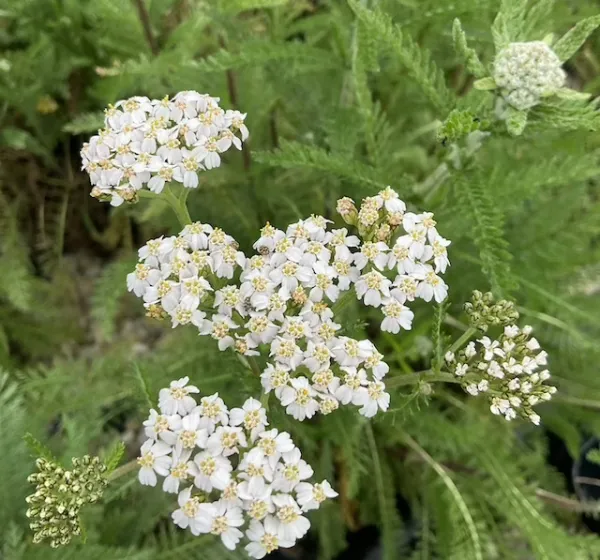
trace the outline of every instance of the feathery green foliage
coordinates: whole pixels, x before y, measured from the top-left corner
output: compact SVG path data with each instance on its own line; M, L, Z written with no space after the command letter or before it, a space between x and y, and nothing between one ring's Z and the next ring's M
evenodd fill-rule
M148 408L155 407L158 391L174 379L189 376L205 395L217 392L232 407L259 393L260 380L249 375L232 352L220 353L208 337L197 337L197 330L149 320L139 302L127 295L126 276L137 262L136 251L150 238L176 233L181 229L162 198L114 208L90 198L89 178L81 169L80 147L103 124L104 108L134 94L157 98L193 89L221 97L221 106L246 112L250 137L241 153L226 153L222 167L200 175L200 187L189 192L188 207L193 219L225 229L248 251L266 220L279 228L314 213L333 220L337 198L370 196L391 184L412 212L433 211L439 232L451 241L447 275L451 302L434 308L411 303L415 328L396 335L380 333L375 315L347 301L339 310L344 333L373 341L389 365L390 410L373 421L343 409L310 422L294 422L272 397L269 402L271 427L289 431L320 480L329 479L340 496L309 515L312 535L289 553L295 557L334 560L374 525L373 544L387 558L468 560L577 559L600 558L600 540L581 522L581 514L598 515L598 503L568 494L572 484L549 463L548 436L576 462L588 437L600 437L600 318L600 201L600 110L600 45L598 3L543 0L405 0L131 0L0 0L0 504L0 556L16 560L233 559L246 557L242 551L229 552L215 536L194 537L171 524L175 498L139 485L133 469ZM536 408L543 422L540 428L492 416L484 400L464 394L443 357L460 336L471 336L463 306L475 288L511 298L545 350L558 394ZM83 513L87 536L58 551L30 542L25 497L33 491L26 478L35 468L32 453L69 464L72 456L95 455L105 460L111 480L102 501ZM565 66L568 86L526 111L507 109L491 75L495 54L509 43L546 40ZM597 463L596 449L586 459Z

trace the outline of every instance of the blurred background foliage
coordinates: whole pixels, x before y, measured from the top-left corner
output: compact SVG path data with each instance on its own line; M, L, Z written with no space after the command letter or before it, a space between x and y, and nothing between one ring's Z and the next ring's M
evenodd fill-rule
M494 0L353 0L0 0L0 367L0 552L7 559L235 558L211 537L193 538L175 530L168 520L172 506L162 492L139 488L132 474L110 487L104 503L89 510L87 542L56 551L30 544L25 516L26 476L34 467L21 436L30 431L65 459L86 453L102 454L119 438L127 444L129 458L136 457L141 423L148 407L142 380L153 397L169 380L187 375L207 394L218 390L232 407L257 391L257 380L248 378L235 359L193 332L151 322L126 290L125 277L136 261L136 249L149 238L179 230L167 206L156 199L114 209L89 198L89 179L80 170L79 148L102 124L104 106L134 94L158 98L189 88L221 97L223 107L246 111L251 136L242 154L227 154L224 166L201 176L201 186L188 197L192 218L223 227L248 250L265 220L279 227L315 212L330 217L339 196L363 197L391 184L414 209L435 211L440 233L451 240L450 307L436 312L416 306L415 329L396 337L377 333L368 314L350 306L344 311L348 331L372 338L397 376L427 369L437 351L466 328L462 305L475 288L515 299L524 320L534 326L545 349L560 394L539 409L545 430L492 418L485 404L443 385L407 384L393 389L391 411L373 423L346 411L299 425L275 407L271 423L290 432L320 477L332 479L341 497L312 516L312 536L288 558L361 558L367 541L382 558L505 559L600 558L600 540L585 527L580 514L600 511L597 502L586 502L550 460L549 440L569 462L579 458L583 441L600 433L600 259L599 229L600 117L593 103L571 110L559 106L534 110L524 135L515 139L490 124L491 135L473 157L457 162L466 132L480 128L494 110L491 95L472 90L473 79L453 47L452 22L458 16L471 46L487 67L494 58L491 25L500 3ZM537 1L526 21L529 41L554 31L560 36L579 20L600 12L596 0ZM600 95L600 35L596 32L566 65L570 88Z

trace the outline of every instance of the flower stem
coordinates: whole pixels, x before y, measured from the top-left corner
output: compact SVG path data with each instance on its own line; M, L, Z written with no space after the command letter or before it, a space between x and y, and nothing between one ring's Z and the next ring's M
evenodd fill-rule
M446 372L441 372L433 374L433 370L425 370L394 377L386 381L386 388L392 388L405 385L417 384L422 381L432 382L460 383L460 379L457 378L450 373Z
M133 471L137 468L138 464L137 463L137 459L135 459L117 468L108 475L108 480L111 482Z
M471 327L463 333L463 335L454 342L446 352L454 352L459 349L467 342L472 338L472 336L478 332L477 329Z
M169 204L173 210L179 221L182 226L189 225L192 221L189 212L187 208L186 201L187 195L178 198L168 187L163 194L165 199Z

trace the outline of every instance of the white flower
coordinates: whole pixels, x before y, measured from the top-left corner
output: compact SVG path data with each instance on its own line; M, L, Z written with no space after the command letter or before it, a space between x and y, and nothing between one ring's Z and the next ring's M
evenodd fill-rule
M278 469L275 474L273 482L273 489L289 493L294 489L299 482L311 477L314 473L313 469L301 457L300 449L296 448L284 456L284 463L279 465Z
M325 295L330 301L335 302L339 295L340 288L333 283L333 282L337 275L336 270L332 267L326 264L321 261L317 261L313 267L315 274L315 278L314 280L315 286L310 290L309 297L313 302L320 302Z
M203 397L197 410L199 415L201 416L201 426L206 428L209 434L212 434L217 424L227 425L229 422L228 410L223 400L219 397L218 393L216 393L207 397Z
M181 454L184 450L189 451L193 450L196 447L203 447L207 444L208 432L206 428L201 427L201 420L199 415L196 411L192 413L182 418L181 425L181 430L178 431L175 449L177 454Z
M268 423L266 415L266 411L258 400L249 397L244 403L242 408L235 408L230 411L230 422L232 426L244 425L244 429L251 434L250 438L253 443L259 433L263 431Z
M390 395L385 392L385 385L380 381L368 382L367 387L362 387L357 390L352 403L363 407L359 409L359 413L367 417L373 417L378 411L380 409L385 412L388 409L390 401Z
M384 242L367 242L362 245L360 252L354 254L354 265L361 271L368 263L372 263L380 270L384 270L384 269L388 263L388 254L389 248Z
M228 427L218 426L215 431L208 439L206 446L209 452L214 456L223 454L225 457L239 452L239 447L247 447L247 442L246 437L243 432L242 428L236 427Z
M343 379L343 383L336 388L334 392L335 397L343 404L354 403L358 399L359 391L363 386L367 384L367 376L364 369L357 370L356 368L348 367L343 369L345 372Z
M377 201L378 207L384 207L389 212L395 214L399 213L401 214L406 211L406 205L399 197L397 193L388 185L384 190L380 191L374 198Z
M192 534L197 535L201 534L201 525L199 520L200 504L199 500L195 497L190 496L192 488L188 487L178 494L178 504L180 507L172 513L172 518L175 524L183 529L190 528Z
M231 479L232 464L227 458L220 456L215 456L207 451L203 451L195 456L193 462L189 462L189 472L194 478L194 485L202 491L209 492L215 489L222 490L227 487Z
M365 305L377 307L381 305L382 299L390 296L389 287L390 289L391 282L380 273L376 271L371 271L361 276L355 285L357 297L364 300Z
M265 393L269 393L273 389L277 397L279 397L282 391L288 384L290 377L290 368L280 364L275 365L268 363L265 370L261 374L261 383Z
M272 467L274 467L282 454L292 451L295 447L288 432L283 432L279 433L277 429L273 429L260 433L258 436L255 449L259 449L262 454L266 457Z
M189 476L188 465L189 452L187 452L182 455L174 455L172 458L169 473L163 482L163 491L170 493L178 493L181 482L187 480Z
M412 321L414 317L414 313L407 307L393 299L385 299L383 303L382 311L385 317L381 325L382 331L390 332L396 335L400 330L402 328L409 331L412 327Z
M159 409L165 414L170 415L174 414L187 415L196 405L196 401L189 394L198 393L199 389L195 386L187 384L190 378L184 377L176 381L172 381L168 389L161 389L159 393Z
M218 341L218 348L222 351L234 345L234 340L230 333L230 329L236 329L237 327L236 323L229 317L217 314L213 316L211 320L204 320L200 329L200 334L205 335L209 335L214 339Z
M292 369L296 369L303 359L303 353L299 346L292 340L281 337L277 337L271 344L271 348L270 355L274 357L279 363Z
M330 484L325 480L320 483L312 484L304 482L300 482L295 488L297 499L297 503L301 506L303 511L318 509L323 501L328 498L333 498L339 495L334 491Z
M428 302L433 298L436 302L440 303L446 299L448 292L448 287L445 283L429 266L416 270L414 273L414 277L422 281L418 284L416 295Z
M237 527L243 526L244 522L242 511L239 507L231 507L221 501L208 504L201 504L198 516L198 520L203 532L208 532L214 535L220 536L221 540L225 547L233 551L243 534Z
M167 456L172 450L172 447L161 441L148 440L141 446L141 455L137 461L140 468L138 475L139 480L142 485L156 486L157 480L156 474L166 477L169 473L169 467L171 463L171 458Z
M277 508L276 516L280 523L278 530L278 537L283 540L288 541L294 541L304 536L310 527L310 522L306 518L302 516L302 512L294 499L289 494L277 494L273 496L273 501Z
M301 421L306 418L310 418L319 410L319 405L315 398L316 394L308 379L303 376L291 379L291 386L285 387L281 393L280 400L281 404L286 407L286 412L296 419Z
M413 244L413 240L411 236L405 235L398 238L388 255L387 267L390 269L396 268L399 274L409 274L414 271L416 267L415 258L411 254L410 248Z
M247 537L250 542L246 545L245 549L250 557L258 559L264 558L268 554L280 548L288 548L294 545L294 540L284 540L279 537L279 522L275 517L268 515L263 522L255 520L251 521L249 528L246 532Z
M177 438L176 434L174 432L181 428L181 417L178 415L172 415L168 416L159 414L156 410L151 409L149 418L143 422L145 433L147 437L154 439L161 439L169 445L173 446Z

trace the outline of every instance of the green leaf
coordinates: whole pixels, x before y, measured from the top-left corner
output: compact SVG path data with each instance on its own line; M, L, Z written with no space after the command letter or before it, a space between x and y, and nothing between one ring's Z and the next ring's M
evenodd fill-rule
M223 72L227 70L261 66L273 62L281 63L285 62L288 67L296 71L311 71L330 68L336 66L336 61L329 51L296 42L288 42L281 44L276 44L264 41L256 41L240 45L239 52L232 52L224 49L201 60L191 62L192 67L202 72Z
M76 135L84 133L94 133L103 128L104 126L104 112L94 112L92 113L84 113L80 114L68 123L63 126L63 131Z
M528 115L528 111L520 111L510 107L508 113L506 120L507 131L513 136L520 136L523 132L527 124Z
M493 90L497 88L497 85L493 77L485 77L474 82L473 85L474 88L480 90Z
M107 454L103 461L107 468L106 474L109 474L117 468L121 461L123 457L125 450L125 444L121 441L117 441Z
M553 49L562 62L571 58L586 40L589 36L600 24L600 15L596 15L587 18L579 22L553 45Z
M51 451L51 450L38 440L30 433L26 433L23 437L23 439L28 447L32 453L34 457L39 458L39 457L47 459L49 461L57 462L57 460Z
M516 286L510 270L510 263L512 257L508 250L508 245L504 235L504 217L492 198L486 187L486 178L477 172L461 174L455 178L454 188L463 213L467 231L474 244L479 250L482 266L482 270L487 277L494 293L499 296L511 291Z
M329 152L319 147L306 145L296 142L281 142L280 149L269 152L253 152L256 161L273 166L287 168L301 167L329 172L359 184L366 184L379 189L383 189L389 184L389 180L381 176L376 169L360 162L346 154L342 155Z
M219 8L221 11L230 15L236 14L245 11L266 8L272 8L286 5L290 0L219 0Z
M589 100L591 96L589 93L581 92L568 88L561 88L552 95L556 95L558 98L566 100L585 101Z
M469 110L462 111L455 109L449 115L437 132L438 141L445 143L452 143L457 141L476 130L485 130L490 124L486 121L482 121Z
M457 18L453 21L452 33L455 51L460 56L466 67L474 76L480 78L486 75L486 71L475 50L468 47L466 34L462 28L461 21Z
M139 384L146 403L148 409L151 409L155 407L154 403L149 390L149 386L145 375L140 368L137 363L133 363L135 377Z
M391 50L400 64L405 68L409 76L421 89L434 108L440 113L446 113L454 103L454 96L446 86L444 74L433 61L429 52L421 48L410 37L405 37L400 27L392 22L391 18L380 9L368 10L357 0L347 0L350 6L368 35L375 37L382 50Z

